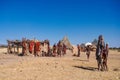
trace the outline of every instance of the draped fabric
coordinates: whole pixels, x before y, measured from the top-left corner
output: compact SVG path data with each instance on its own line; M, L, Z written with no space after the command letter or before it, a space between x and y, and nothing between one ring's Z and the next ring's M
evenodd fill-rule
M29 48L29 52L32 53L34 48L34 41L30 41Z
M40 42L36 42L35 45L34 49L35 53L39 51L40 51Z

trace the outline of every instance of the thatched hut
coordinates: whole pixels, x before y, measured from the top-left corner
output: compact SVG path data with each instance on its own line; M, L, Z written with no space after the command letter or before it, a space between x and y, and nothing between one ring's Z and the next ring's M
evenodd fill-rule
M67 49L72 50L73 48L73 47L70 42L68 38L65 36L61 41L61 43L65 45Z

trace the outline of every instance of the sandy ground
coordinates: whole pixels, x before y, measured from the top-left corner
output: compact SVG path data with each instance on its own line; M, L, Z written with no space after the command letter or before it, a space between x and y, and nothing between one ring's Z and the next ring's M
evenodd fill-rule
M106 71L102 72L103 71L97 71L97 65L95 57L95 52L92 52L89 61L87 61L85 53L82 52L81 55L81 57L73 57L71 53L68 52L66 56L59 58L61 57L42 57L24 56L22 57L11 54L4 54L8 50L4 49L0 49L0 80L120 80L120 52L114 51L110 51L109 56L108 62L109 70L110 71Z

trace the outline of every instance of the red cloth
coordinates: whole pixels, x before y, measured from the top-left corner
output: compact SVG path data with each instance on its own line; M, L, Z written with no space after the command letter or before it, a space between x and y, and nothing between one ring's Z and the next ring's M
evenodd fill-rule
M32 53L32 51L34 48L34 42L32 41L30 41L29 48L29 52Z
M35 52L40 51L40 42L36 42L35 45Z

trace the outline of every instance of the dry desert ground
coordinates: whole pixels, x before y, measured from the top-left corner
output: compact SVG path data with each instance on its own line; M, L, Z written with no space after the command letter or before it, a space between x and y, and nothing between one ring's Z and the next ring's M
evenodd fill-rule
M68 52L67 53L64 57L43 57L25 56L19 56L11 54L4 54L8 51L7 50L6 48L1 48L0 51L0 80L120 80L120 52L116 51L110 51L109 55L108 60L109 71L98 71L97 69L97 65L95 57L95 52L91 52L90 60L89 61L86 59L86 55L83 51L81 54L81 57L78 57L72 56L72 53Z

